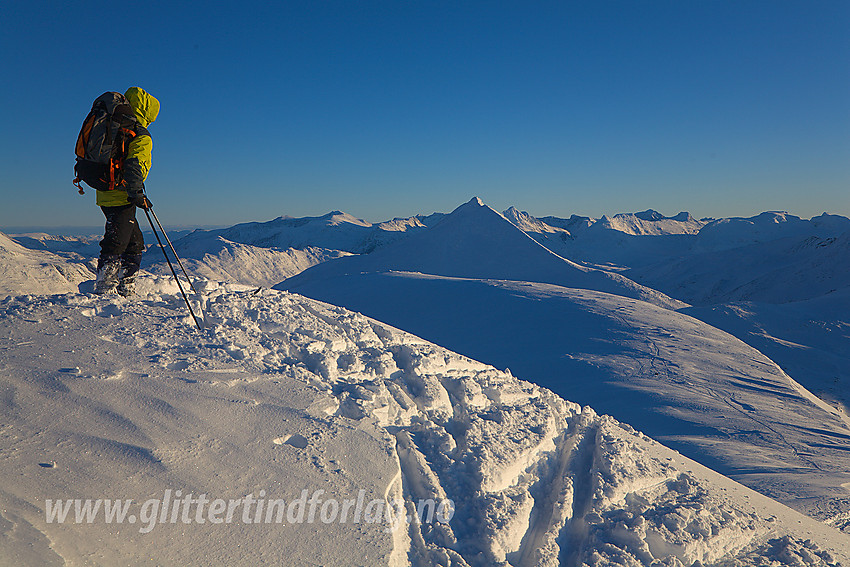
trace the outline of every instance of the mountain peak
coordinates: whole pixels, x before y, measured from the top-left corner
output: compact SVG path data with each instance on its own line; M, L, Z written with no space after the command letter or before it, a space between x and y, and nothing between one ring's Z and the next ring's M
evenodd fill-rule
M488 218L491 214L505 220L501 214L487 205L479 197L473 197L471 200L459 206L450 213L446 218Z
M647 221L657 221L665 218L662 214L652 209L648 209L644 211L633 214L636 218Z
M368 228L372 226L371 223L355 217L342 211L334 210L319 218L329 224L327 225L333 226L345 223L351 224Z
M476 196L471 199L470 200L454 209L453 213L456 212L466 210L476 210L485 207L489 208L483 201L483 200Z

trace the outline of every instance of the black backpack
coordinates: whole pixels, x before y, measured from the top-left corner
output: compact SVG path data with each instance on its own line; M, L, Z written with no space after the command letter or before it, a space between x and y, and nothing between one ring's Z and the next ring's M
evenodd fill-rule
M76 157L74 185L78 187L80 194L84 194L80 181L97 190L103 191L116 189L122 182L123 163L126 156L129 142L136 135L138 124L134 112L124 95L116 92L106 92L95 100L89 113L84 121L76 143Z

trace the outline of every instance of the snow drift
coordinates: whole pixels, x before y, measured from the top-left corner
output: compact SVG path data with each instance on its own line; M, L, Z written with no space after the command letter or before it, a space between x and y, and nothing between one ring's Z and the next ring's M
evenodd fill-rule
M467 356L510 370L567 398L618 417L689 456L757 490L826 520L850 508L850 496L842 486L850 481L850 456L845 446L850 433L846 416L823 402L785 374L774 362L739 340L693 318L629 298L538 283L449 278L410 273L360 274L291 288L297 292L352 309L406 330Z

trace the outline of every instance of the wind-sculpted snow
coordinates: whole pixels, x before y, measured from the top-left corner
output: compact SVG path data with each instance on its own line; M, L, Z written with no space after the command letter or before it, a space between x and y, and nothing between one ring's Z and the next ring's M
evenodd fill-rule
M850 508L850 495L843 486L850 481L850 455L846 444L850 436L850 424L846 415L818 399L763 354L731 336L696 319L637 300L604 293L535 283L452 278L415 273L353 274L345 277L308 283L291 289L317 299L341 305L407 330L450 349L501 368L508 368L568 399L576 400L627 422L689 456L757 490L825 520Z
M141 298L132 301L83 295L21 296L1 300L0 402L6 423L0 431L0 527L0 556L22 564L66 564L263 565L267 564L504 566L561 565L834 565L847 558L846 536L737 484L664 447L624 424L562 399L550 391L353 312L288 293L206 283L196 307L203 307L204 331L195 332L172 282L147 276L140 281ZM225 497L267 491L279 499L297 496L302 489L323 488L326 496L344 497L361 490L388 503L399 497L410 514L420 499L453 500L455 511L449 523L383 523L163 524L146 534L129 525L46 523L46 498L148 497L170 488Z

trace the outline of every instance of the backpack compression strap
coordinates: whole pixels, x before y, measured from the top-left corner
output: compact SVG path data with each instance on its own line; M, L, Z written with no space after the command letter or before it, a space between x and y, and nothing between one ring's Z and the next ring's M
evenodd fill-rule
M128 148L127 140L136 137L136 132L127 128L121 128L120 131L125 135L121 137L121 145L119 150L114 158L110 160L109 169L109 183L108 190L114 190L116 187L116 178L121 174Z

